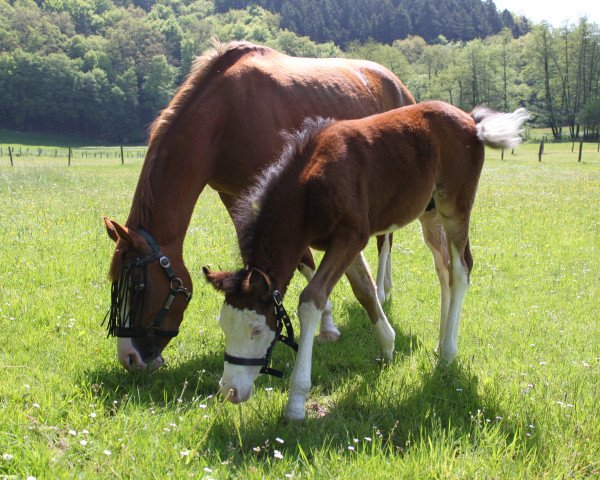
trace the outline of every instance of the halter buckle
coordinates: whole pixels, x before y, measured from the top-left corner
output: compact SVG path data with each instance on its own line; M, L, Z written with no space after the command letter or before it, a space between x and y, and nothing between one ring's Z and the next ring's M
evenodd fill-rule
M150 337L155 337L159 335L159 326L157 325L151 324L153 325L149 325L146 330L146 335Z
M283 302L283 299L281 294L278 290L274 290L273 293L273 298L276 305L277 307L282 306Z
M165 269L170 267L171 266L169 258L165 256L161 256L159 260L160 265Z

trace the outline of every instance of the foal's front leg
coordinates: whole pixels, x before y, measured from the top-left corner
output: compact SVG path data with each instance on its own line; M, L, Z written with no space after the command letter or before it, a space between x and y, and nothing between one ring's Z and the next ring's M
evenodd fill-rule
M301 294L299 300L298 315L301 329L295 365L290 378L289 400L286 409L285 416L291 420L301 420L305 418L305 403L311 384L312 354L315 332L320 321L329 295L333 287L346 269L350 262L360 251L365 245L353 245L346 236L341 238L339 242L332 242L315 274Z
M323 341L337 341L341 335L333 320L332 309L332 305L329 299L328 299L325 304L321 317L320 329L319 331L318 340ZM314 262L312 267L309 265L301 262L298 269L306 279L309 282L315 276Z

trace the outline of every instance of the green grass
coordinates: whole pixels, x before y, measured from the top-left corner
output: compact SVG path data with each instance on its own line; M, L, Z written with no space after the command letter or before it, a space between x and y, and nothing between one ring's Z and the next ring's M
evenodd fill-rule
M597 478L600 474L600 326L598 321L600 272L599 231L600 154L587 146L580 164L568 144L547 145L543 162L537 162L537 145L525 145L501 162L499 152L489 152L473 213L471 239L475 265L462 316L457 361L449 368L439 368L432 352L437 341L439 291L431 260L416 223L395 234L393 250L394 293L384 307L397 332L395 361L381 370L376 364L377 345L366 316L353 297L347 281L342 280L332 295L335 319L343 335L339 343L315 346L308 419L302 424L288 424L283 418L288 381L261 376L252 399L239 408L213 398L222 369L223 338L215 320L223 299L200 279L202 265L234 269L239 266L234 230L214 191L204 191L195 212L185 244L186 261L195 281L195 293L179 336L164 351L168 366L152 374L128 375L115 360L115 343L100 325L109 303L108 265L113 247L102 226L102 214L125 221L142 160L133 159L122 166L113 160L39 165L25 159L11 168L4 157L0 159L0 330L0 478L203 478L493 478ZM285 301L292 314L305 281L295 277ZM276 368L294 360L286 348L275 349ZM374 267L375 248L370 244L366 254Z

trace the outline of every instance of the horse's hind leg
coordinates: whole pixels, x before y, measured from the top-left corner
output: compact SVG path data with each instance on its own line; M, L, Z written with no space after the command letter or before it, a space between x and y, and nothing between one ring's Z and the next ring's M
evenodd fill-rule
M451 294L450 289L450 263L447 242L443 227L437 210L433 209L426 212L419 218L422 227L423 239L431 251L433 256L435 269L439 279L441 292L440 311L440 328L438 345L436 351L440 352L442 340L446 333Z
M383 358L388 361L392 361L395 342L395 333L386 316L377 297L377 291L362 252L357 255L352 264L346 269L346 275L351 285L355 296L368 313L378 340Z
M382 305L389 295L392 287L391 270L391 248L393 235L389 233L387 234L377 236L378 258L377 281L376 279L377 293L377 297Z
M337 341L341 335L333 320L332 313L332 305L329 299L327 299L321 318L319 336L316 338L320 341ZM314 260L309 248L303 255L298 269L309 283L314 276L315 270Z

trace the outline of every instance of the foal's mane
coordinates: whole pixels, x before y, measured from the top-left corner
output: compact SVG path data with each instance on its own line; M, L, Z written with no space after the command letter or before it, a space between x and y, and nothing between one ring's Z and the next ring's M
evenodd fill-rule
M273 198L277 190L277 185L284 171L296 160L308 159L314 147L314 140L319 133L334 121L332 118L312 117L304 120L299 130L289 132L281 130L280 134L284 139L284 147L278 161L266 167L255 179L254 183L242 193L234 205L233 216L238 229L238 240L244 264L251 255L256 234L261 225L260 215L267 206L276 204L277 200Z
M161 145L171 130L192 103L194 98L203 91L207 83L212 80L212 72L220 72L231 66L246 54L252 52L258 52L265 54L274 51L269 48L242 41L236 41L222 44L216 39L212 39L213 47L205 52L195 60L187 77L167 106L160 113L149 128L149 134L148 149L135 192L127 226L135 228L142 226L147 226L154 203L150 183L150 179L153 168L159 157L158 152Z

